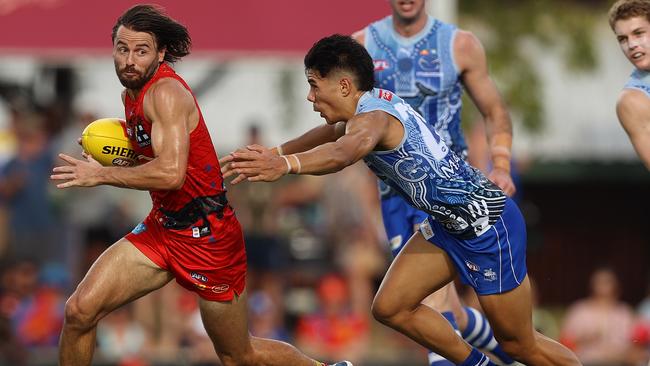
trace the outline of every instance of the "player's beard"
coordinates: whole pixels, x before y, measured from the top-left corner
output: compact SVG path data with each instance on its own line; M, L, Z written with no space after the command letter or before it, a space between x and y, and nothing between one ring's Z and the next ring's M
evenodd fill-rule
M118 78L123 86L128 89L133 90L139 90L143 88L145 84L149 81L158 68L159 64L156 60L149 65L145 71L141 74L133 67L126 67L120 70L118 65L115 63L115 67ZM127 71L132 72L137 72L141 76L136 78L127 78L122 75Z

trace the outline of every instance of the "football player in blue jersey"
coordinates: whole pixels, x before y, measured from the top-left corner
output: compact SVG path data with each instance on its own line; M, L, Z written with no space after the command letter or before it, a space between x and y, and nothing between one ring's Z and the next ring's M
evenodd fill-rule
M487 137L491 148L492 169L489 178L510 196L516 191L510 173L510 154L512 138L512 125L505 105L488 73L486 56L480 41L471 33L426 15L424 0L390 0L392 14L371 24L352 36L359 42L364 45L373 59L376 87L391 90L407 102L430 123L447 144L450 149L463 158L467 157L467 146L461 126L462 90L466 89L486 122ZM454 285L450 283L425 299L423 303L440 311L471 345L494 354L499 364L508 365L513 363L496 342L489 324L481 312L471 308L462 306ZM379 180L383 221L393 255L398 254L427 214L414 208L403 198ZM429 350L429 366L447 366L450 362Z
M617 105L617 114L620 122L627 133L636 151L646 167L650 170L650 0L618 0L609 10L609 23L615 34L623 52L635 69L620 95Z
M372 312L377 320L399 331L457 365L494 365L485 355L465 342L440 312L421 303L427 296L451 282L457 274L464 283L473 287L503 349L516 360L532 365L580 365L578 359L567 348L535 331L532 324L531 292L525 263L526 237L524 220L515 203L497 186L450 149L430 124L408 104L392 92L374 87L373 61L365 48L348 36L334 35L317 41L305 57L305 71L310 88L307 98L327 123L273 149L253 145L242 148L222 158L224 177L236 176L231 183L236 184L242 181L274 181L287 174L326 174L338 171L362 159L375 174L417 209L427 212L426 218L391 265L373 302Z

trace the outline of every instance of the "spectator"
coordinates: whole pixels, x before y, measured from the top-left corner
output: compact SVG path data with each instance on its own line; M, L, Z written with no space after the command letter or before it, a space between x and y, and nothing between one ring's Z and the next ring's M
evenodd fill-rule
M366 316L353 311L350 305L350 295L348 289L348 285L341 276L330 274L323 277L318 286L317 291L320 303L320 309L316 312L300 319L296 332L297 344L317 357L325 359L336 359L345 354L353 362L361 360L365 357L367 351L369 328L368 320Z
M42 116L24 113L18 116L14 126L17 143L16 155L7 162L0 170L0 203L4 203L9 212L8 238L9 242L9 255L20 258L32 257L40 261L52 260L62 263L64 259L57 222L50 201L48 189L49 185L49 177L53 163L49 140L44 128Z
M564 321L561 331L561 341L573 350L582 362L587 366L606 365L625 365L630 363L628 355L631 345L631 338L634 321L634 313L629 305L619 300L619 287L617 275L611 268L603 267L593 272L590 281L590 295L586 298L578 301L570 307Z

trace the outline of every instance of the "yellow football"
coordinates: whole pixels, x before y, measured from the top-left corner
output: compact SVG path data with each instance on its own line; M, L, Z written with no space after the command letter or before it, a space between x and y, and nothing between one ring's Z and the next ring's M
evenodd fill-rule
M122 124L126 121L116 118L103 118L92 122L83 130L81 139L83 149L102 165L107 166L132 166L136 164L136 154Z

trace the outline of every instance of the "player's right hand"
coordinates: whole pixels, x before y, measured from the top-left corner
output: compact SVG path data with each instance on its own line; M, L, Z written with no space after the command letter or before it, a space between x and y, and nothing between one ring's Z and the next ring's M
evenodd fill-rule
M230 162L225 169L224 178L237 174L239 175L230 183L235 185L245 179L252 182L261 181L271 182L276 180L288 173L286 160L264 146L258 145L249 145L244 149L240 149L230 154L230 158L223 158L224 162Z
M240 148L233 152L218 160L220 165L222 174L224 179L229 177L235 174L233 171L231 164L235 159L233 154L248 151L244 148ZM233 186L234 185L248 178L244 174L240 174L230 182Z

